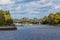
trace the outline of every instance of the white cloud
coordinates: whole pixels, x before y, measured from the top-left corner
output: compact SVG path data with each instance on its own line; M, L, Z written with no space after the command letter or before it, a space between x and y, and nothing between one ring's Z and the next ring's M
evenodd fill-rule
M17 11L21 9L20 8L19 6L17 7L16 8Z
M55 9L60 9L60 4L59 6L55 6Z
M40 2L44 3L48 0L40 0Z
M16 1L22 2L24 0L18 0Z
M52 4L52 2L47 2L47 3L44 1L45 2L40 1L33 1L35 2L31 2L23 4L20 4L14 9L18 12L25 12L29 14L39 14L40 13L39 9L45 7L53 5ZM40 3L42 2L43 4Z
M5 4L3 5L8 4L15 3L13 1L9 0L0 0L0 5Z
M17 14L18 13L17 17L19 15L21 15L22 18L24 16L30 15L30 17L32 17L32 15L34 15L34 17L38 16L39 15L39 16L43 16L43 13L44 13L44 15L48 15L50 12L54 12L55 9L59 9L60 8L60 6L56 6L57 4L56 3L60 3L60 2L58 2L57 0L39 0L39 1L30 1L30 2L25 2L24 4L22 1L24 1L24 0L16 0L15 2L18 1L22 3L18 3L13 5L12 7L10 7L11 8L11 10L15 10L12 13L16 13ZM15 8L13 6L16 6ZM22 16L21 14L23 14ZM46 11L46 10L48 10ZM20 13L22 13L20 14ZM26 13L24 14L24 13ZM51 8L50 8L51 7ZM15 15L15 14L14 15ZM19 17L20 17L20 16Z
M26 3L26 7L39 7L37 8L41 7L44 7L52 5L52 2L41 1L37 1L35 2L31 2L27 4Z

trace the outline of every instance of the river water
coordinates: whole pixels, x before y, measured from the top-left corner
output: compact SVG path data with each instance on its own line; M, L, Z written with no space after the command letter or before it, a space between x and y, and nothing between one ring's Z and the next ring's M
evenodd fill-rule
M1 30L0 33L0 40L60 40L60 27L55 26L43 25L27 25L23 26L17 26L17 30L7 30L9 31L5 30L6 31Z

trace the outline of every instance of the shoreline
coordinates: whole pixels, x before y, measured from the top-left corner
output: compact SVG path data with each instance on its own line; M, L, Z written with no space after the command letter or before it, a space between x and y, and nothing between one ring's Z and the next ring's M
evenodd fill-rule
M18 29L14 26L0 26L0 30L16 30Z

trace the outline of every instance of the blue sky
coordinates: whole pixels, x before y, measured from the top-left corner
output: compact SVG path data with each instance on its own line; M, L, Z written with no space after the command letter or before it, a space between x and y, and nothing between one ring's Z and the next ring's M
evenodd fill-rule
M12 18L20 18L25 17L32 18L36 17L37 18L41 18L48 15L49 14L53 12L60 12L60 0L0 0L0 9L7 10L9 10L11 13Z

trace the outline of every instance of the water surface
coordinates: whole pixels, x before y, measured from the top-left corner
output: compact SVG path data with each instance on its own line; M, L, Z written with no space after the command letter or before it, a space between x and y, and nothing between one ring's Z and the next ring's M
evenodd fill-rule
M6 31L0 30L0 40L60 40L60 27L55 26L43 25L26 25L22 26L17 26L17 30L4 30Z
M60 27L55 26L43 25L33 25L31 26L27 25L29 26L19 27L18 28L18 39L16 40L60 40Z

